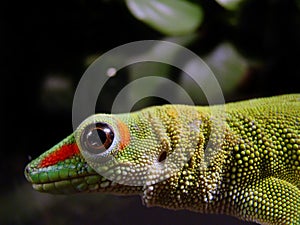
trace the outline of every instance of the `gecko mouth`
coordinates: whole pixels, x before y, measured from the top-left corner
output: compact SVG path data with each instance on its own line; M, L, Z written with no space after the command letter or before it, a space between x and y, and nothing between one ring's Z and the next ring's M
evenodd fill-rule
M96 175L91 175L74 178L71 178L62 180L45 182L37 183L32 183L32 187L36 190L40 192L43 192L55 194L68 194L84 192L93 192L99 190L104 187L110 185L110 181L102 179L102 177L98 175L94 174Z
M50 172L50 168L39 170L41 169L35 169L27 166L24 173L27 180L31 183L33 188L39 192L43 192L55 194L67 194L85 192L89 192L98 191L102 189L111 185L111 181L110 181L96 173L95 171L87 171L81 174L76 173L72 169L68 168L57 170Z

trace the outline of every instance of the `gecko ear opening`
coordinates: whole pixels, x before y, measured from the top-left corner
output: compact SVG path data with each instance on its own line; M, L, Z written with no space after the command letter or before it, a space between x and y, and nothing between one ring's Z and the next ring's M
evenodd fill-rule
M166 159L167 155L167 152L166 151L162 151L159 156L158 158L158 162L162 162Z
M109 149L113 142L114 138L114 131L112 127L106 123L101 122L98 122L90 124L84 128L84 130L81 135L80 140L82 146L88 151L93 154L99 154L103 153L107 150Z

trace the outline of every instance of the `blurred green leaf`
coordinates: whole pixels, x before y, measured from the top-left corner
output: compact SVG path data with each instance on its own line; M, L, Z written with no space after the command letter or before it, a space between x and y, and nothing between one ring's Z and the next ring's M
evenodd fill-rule
M148 76L157 76L166 78L170 78L172 71L171 72L172 67L167 64L157 63L142 63L129 67L129 78L131 82L140 78ZM168 48L163 44L159 43L154 45L152 50L147 52L138 57L152 58L156 58L157 60L166 58L174 60L179 53L173 49ZM146 92L151 93L155 93L161 90L165 90L166 86L163 82L153 79L152 82L154 83L149 83L147 87L143 86L136 86L130 89L130 93L131 99L124 101L124 104L131 104L128 102L132 101L132 96L138 96L142 93ZM196 33L186 35L174 37L167 37L162 40L164 41L173 42L183 46L189 45L197 40L198 36ZM143 108L151 105L151 99L144 99L139 102L139 107Z
M171 67L169 65L159 64L155 65L157 66L153 66L153 64L139 64L129 68L130 72L130 80L133 81L133 80L141 78L144 74L151 75L159 75L162 77L169 77L170 75L169 70L170 72ZM174 59L178 53L175 49L171 49L167 48L164 44L159 42L158 44L154 45L154 47L150 51L143 53L140 57L154 58L163 60L165 58ZM187 35L174 37L167 37L162 39L162 41L164 41L173 42L183 46L189 45L197 40L198 36L197 34L191 34Z
M179 0L126 0L127 6L132 14L138 19L164 34L172 36L179 35L187 34L195 31L199 27L202 22L203 18L203 12L200 6L187 1Z
M218 46L211 52L207 55L202 58L203 60L209 67L218 81L220 86L222 90L225 95L231 93L235 90L246 75L249 67L249 62L238 53L234 46L229 43L225 42ZM209 83L208 76L212 76L207 72L205 63L203 66L203 70L198 71L199 75L199 80L204 84L210 88L207 89L211 92L202 93L199 91L199 87L187 76L182 75L181 78L180 85L188 91L191 96L197 96L196 104L203 104L205 101L205 96L215 96L215 88L213 83ZM197 69L197 62L192 61L187 63L186 67L193 68Z
M240 4L243 0L216 0L216 2L217 2L223 7L226 9L231 10L236 10L238 9Z
M233 45L225 41L215 48L209 55L205 56L203 60L204 60L213 72L220 83L221 86L224 93L229 93L233 91L238 85L247 73L249 66L249 62L241 55L238 52Z

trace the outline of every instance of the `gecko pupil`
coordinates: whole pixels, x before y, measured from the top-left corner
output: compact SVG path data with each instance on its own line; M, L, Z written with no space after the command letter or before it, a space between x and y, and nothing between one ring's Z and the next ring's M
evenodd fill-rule
M97 154L105 152L110 147L112 143L114 138L114 134L113 130L108 124L98 122L100 123L91 124L86 127L83 133L82 138L82 143L84 143L85 148L91 152L92 153Z

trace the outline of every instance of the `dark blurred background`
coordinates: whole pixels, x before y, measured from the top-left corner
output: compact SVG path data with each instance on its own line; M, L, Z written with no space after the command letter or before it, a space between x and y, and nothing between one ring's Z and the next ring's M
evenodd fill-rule
M179 35L173 35L151 23L151 17L148 22L139 20L123 1L75 0L74 1L8 2L1 4L0 37L1 61L1 95L3 99L1 106L2 117L1 122L0 183L0 224L145 224L149 225L172 224L249 224L230 217L217 215L205 215L184 211L175 212L163 209L143 207L139 197L121 197L99 194L85 194L69 196L54 196L35 192L26 181L22 171L28 162L48 149L72 132L72 100L77 85L82 75L90 63L103 53L115 47L132 41L154 39L172 40L185 46L206 60L213 70L223 89L226 102L259 97L299 92L300 26L300 1L270 0L249 0L239 1L235 7L228 7L212 0L188 1L201 7L202 19L195 28ZM130 73L125 71L123 76L114 78L104 93L104 102L96 107L99 112L109 112L113 99L117 91L133 79ZM193 87L174 74L168 74L169 78L188 88ZM148 105L161 104L161 100L153 98ZM220 54L226 55L219 60Z

